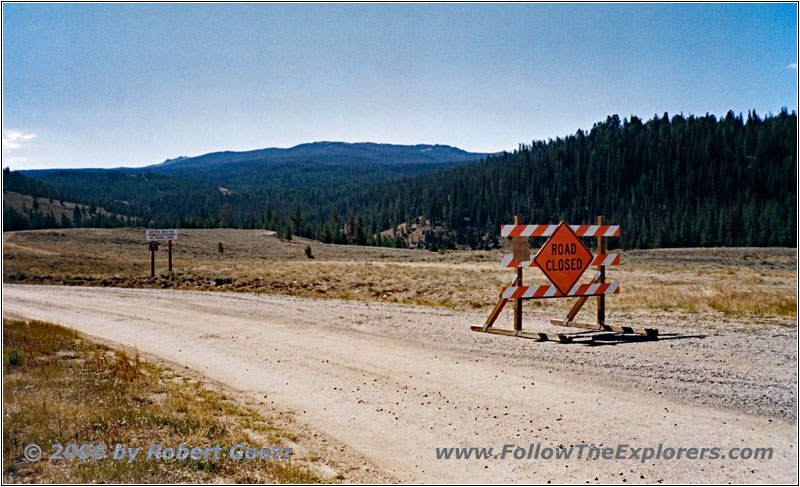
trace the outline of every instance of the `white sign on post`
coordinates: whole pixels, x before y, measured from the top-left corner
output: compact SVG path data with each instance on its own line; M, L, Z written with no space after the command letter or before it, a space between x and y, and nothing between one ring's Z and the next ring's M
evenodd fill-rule
M146 242L161 241L174 241L178 239L178 231L175 229L146 229Z

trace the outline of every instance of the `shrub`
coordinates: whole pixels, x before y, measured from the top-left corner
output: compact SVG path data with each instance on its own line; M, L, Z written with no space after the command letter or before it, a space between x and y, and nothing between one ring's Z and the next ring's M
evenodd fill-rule
M15 349L9 352L8 358L8 362L10 365L17 366L22 364L23 363L23 359L19 351Z

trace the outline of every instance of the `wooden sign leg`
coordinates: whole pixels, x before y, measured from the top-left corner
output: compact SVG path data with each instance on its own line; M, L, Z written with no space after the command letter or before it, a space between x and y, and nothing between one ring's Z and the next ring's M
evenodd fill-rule
M155 259L154 260L155 255L155 251L151 251L151 278L154 277L155 273L155 267L154 263Z
M486 331L490 327L491 327L496 320L508 300L501 297L491 312L484 325L482 331Z
M589 296L581 296L576 302L568 313L567 317L561 322L561 326L568 326L568 323L572 321L589 298ZM598 271L590 282L591 285L598 282L600 278L600 274Z
M488 328L492 326L498 317L500 313L503 309L508 300L508 299L502 297L502 293L500 298L490 314L482 328L482 332L486 332ZM517 285L517 275L511 280L510 285L513 286Z
M168 257L169 267L169 271L171 274L173 270L172 261L172 242L170 239L168 242Z
M598 296L597 309L597 325L605 325L605 295ZM606 253L606 244L604 236L598 236L597 239L598 254L602 255ZM605 283L605 266L601 265L599 268L599 283ZM605 225L605 216L598 216L598 225Z

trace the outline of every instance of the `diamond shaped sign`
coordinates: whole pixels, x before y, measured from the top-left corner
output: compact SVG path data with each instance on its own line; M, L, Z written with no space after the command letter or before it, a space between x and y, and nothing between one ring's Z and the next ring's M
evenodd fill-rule
M562 221L548 240L535 256L534 260L536 264L561 293L565 296L592 262L593 255L581 241L569 225Z

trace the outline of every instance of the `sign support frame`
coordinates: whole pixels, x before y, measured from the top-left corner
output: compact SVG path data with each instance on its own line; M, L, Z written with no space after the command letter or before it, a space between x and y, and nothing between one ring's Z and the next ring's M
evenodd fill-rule
M621 326L610 326L605 323L605 296L604 292L597 293L597 324L578 323L573 321L582 307L596 291L583 295L553 295L527 295L523 297L513 297L514 303L514 330L493 329L492 327L506 303L512 296L504 297L503 292L483 326L471 326L472 331L543 340L557 341L563 343L571 342L573 337L568 335L560 334L536 333L522 331L522 300L529 297L579 297L564 320L553 319L549 322L554 325L578 328L595 331L605 331L623 334L633 334L644 335L657 340L658 329ZM593 227L597 237L597 249L598 255L594 256L593 263L598 269L589 284L590 290L595 290L605 285L605 272L606 262L615 265L619 263L618 255L606 256L606 235L619 236L618 226L613 233L610 227L606 227L605 216L597 216L597 227ZM508 266L516 266L515 275L510 284L523 289L523 267L526 263L517 263ZM523 226L520 215L514 215L514 227ZM535 225L536 229L547 225ZM512 238L517 238L513 233L509 232ZM543 231L539 236L548 236ZM591 236L583 233L578 235ZM555 228L555 224L549 226Z
M168 245L168 265L169 273L173 275L173 263L172 254L173 240L178 240L178 229L145 229L145 240L149 245L149 249L151 253L151 278L155 278L155 253L158 249L158 243L166 241Z

